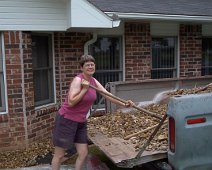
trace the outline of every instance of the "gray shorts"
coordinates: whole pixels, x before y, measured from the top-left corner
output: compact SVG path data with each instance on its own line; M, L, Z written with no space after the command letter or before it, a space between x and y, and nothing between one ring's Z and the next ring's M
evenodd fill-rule
M65 118L61 115L58 113L57 113L55 121L55 125L53 131L53 142L54 146L63 147L61 148L68 149L72 147L74 143L78 143L87 144L88 141L87 136L87 123L85 122L82 123L73 121Z

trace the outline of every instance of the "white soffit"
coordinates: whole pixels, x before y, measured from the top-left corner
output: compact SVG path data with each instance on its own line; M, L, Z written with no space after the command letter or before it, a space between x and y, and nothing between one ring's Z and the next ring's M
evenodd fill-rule
M118 27L120 23L120 20L113 21L113 19L108 16L97 8L85 0L71 0L70 7L69 5L70 10L69 15L69 27L72 28L109 28Z

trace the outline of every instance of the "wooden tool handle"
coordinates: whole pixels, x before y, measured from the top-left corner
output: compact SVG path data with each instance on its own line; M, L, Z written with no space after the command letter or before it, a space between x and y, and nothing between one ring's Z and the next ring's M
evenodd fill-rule
M162 120L162 118L155 113L147 110L143 108L141 108L137 106L133 105L132 107L147 114L158 119Z
M89 85L90 87L94 89L98 92L106 95L121 102L125 104L127 104L127 101L120 98L116 96L115 96L108 92L108 93L99 89L92 85Z
M94 86L89 84L90 87L94 89L100 93L101 93L108 96L121 102L125 104L129 103L127 101L120 98L111 94L111 93L100 90ZM143 108L141 108L137 106L133 105L132 107L149 115L156 118L161 120L162 118L156 114L147 110Z
M158 126L158 124L152 126L137 132L124 137L125 140L131 139L130 138L138 135L142 133L144 133ZM169 121L165 121L164 124L165 124Z

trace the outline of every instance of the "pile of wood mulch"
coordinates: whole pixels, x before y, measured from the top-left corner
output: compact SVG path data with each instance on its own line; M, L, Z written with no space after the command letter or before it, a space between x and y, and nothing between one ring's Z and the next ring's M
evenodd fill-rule
M42 164L50 164L52 159L53 146L51 142L51 139L48 138L34 143L33 145L26 149L17 150L9 151L1 151L0 154L0 169L13 168L24 167L28 167L37 165Z
M53 155L53 146L50 138L36 142L28 148L26 149L1 152L0 153L0 169L15 168L24 167L28 167L37 165L42 164L51 164L51 162ZM104 117L104 116L97 121L97 119L96 118L94 122L92 122L92 118L89 123L100 127L98 127L102 132L106 133L110 136L114 136L120 135L123 137L127 135L129 135L129 133L125 134L125 132L135 133L135 126L140 127L138 131L142 129L142 127L136 125L137 121L141 125L145 123L145 122L140 123L140 120L143 121L148 121L147 117L144 119L139 119L133 118L131 123L129 122L131 119L125 115L126 116L120 116L118 113L117 117L109 116ZM210 85L203 87L188 89L180 89L169 94L170 96L179 95L191 94L204 93L210 93L212 92L212 88L211 83ZM164 114L164 108L154 107L156 106L150 106L149 110L160 113ZM167 139L167 135L166 134L162 136ZM111 121L115 121L115 123L111 123ZM116 125L121 125L118 127L114 126ZM161 136L157 137L161 140ZM137 141L142 141L141 138ZM130 130L132 130L133 128L134 132ZM158 147L156 148L160 147L162 146L156 146ZM112 120L108 120L110 118ZM106 122L105 119L107 119L107 120ZM74 151L73 153L70 154L74 154ZM115 132L117 131L118 133ZM145 138L147 137L146 135ZM159 142L154 142L157 143Z
M127 113L123 113L121 112L116 112L99 117L93 117L88 120L88 127L90 136L95 136L96 128L100 132L108 137L108 138L113 137L117 137L122 138L130 142L135 145L135 150L140 150L145 143L148 138L150 137L158 122L154 117L148 115L144 112L138 111L132 111ZM157 133L151 142L146 148L147 151L168 151L168 127L167 120ZM207 93L212 93L212 84L207 85L202 87L196 87L189 89L181 89L175 90L166 94L169 98L173 96L180 95L196 94ZM166 114L168 103L164 104L151 104L145 107L146 110L153 112L160 117ZM92 130L95 129L95 131Z

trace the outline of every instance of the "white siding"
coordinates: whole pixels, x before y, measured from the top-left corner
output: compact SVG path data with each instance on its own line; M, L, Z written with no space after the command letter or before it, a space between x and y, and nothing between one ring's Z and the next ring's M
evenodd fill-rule
M35 30L46 31L63 31L67 29L67 6L65 2L66 1L58 0L0 0L0 30L27 30L25 31L31 30L31 31Z

